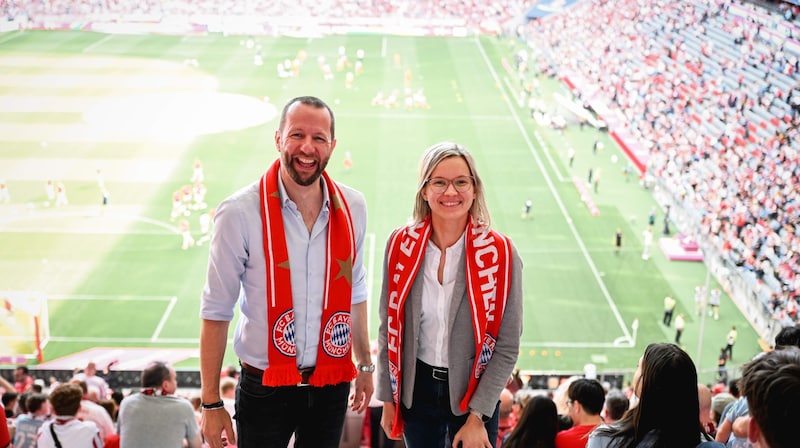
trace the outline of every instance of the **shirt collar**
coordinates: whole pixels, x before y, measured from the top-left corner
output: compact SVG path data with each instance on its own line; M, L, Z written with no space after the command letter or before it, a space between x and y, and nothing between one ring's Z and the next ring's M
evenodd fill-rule
M293 200L289 197L284 184L281 176L279 174L278 179L278 188L280 196L282 207L283 208L287 207L290 204L294 205L296 209L296 206ZM324 211L328 210L329 206L329 193L326 185L321 176L318 180L322 187L323 195L323 199L322 210Z

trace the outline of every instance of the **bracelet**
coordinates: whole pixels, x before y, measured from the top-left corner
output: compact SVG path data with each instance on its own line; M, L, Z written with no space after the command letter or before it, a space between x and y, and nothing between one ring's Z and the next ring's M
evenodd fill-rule
M201 403L201 408L204 410L211 410L220 409L224 408L224 403L221 399L220 401L212 403L207 404L205 403Z

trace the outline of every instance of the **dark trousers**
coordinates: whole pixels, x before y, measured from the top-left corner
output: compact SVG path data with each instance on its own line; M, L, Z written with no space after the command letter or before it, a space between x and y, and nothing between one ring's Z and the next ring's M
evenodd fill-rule
M404 434L405 447L410 448L449 448L455 435L467 420L469 413L457 416L452 413L450 406L449 388L447 379L442 380L442 375L437 375L438 379L433 376L430 366L418 360L412 406L410 410L402 407L401 412L405 421ZM495 446L498 433L498 402L492 417L485 425L490 443Z
M674 310L665 310L663 318L663 324L666 326L670 326L671 324L672 319Z
M379 406L380 407L368 407L370 415L370 448L393 448L395 441L389 438L381 426L381 422L383 407Z
M293 433L295 434L295 448L338 448L341 440L350 386L347 382L331 386L320 387L302 386L269 387L261 385L261 377L243 369L236 391L236 402L235 417L238 433L238 447L243 448L286 448Z

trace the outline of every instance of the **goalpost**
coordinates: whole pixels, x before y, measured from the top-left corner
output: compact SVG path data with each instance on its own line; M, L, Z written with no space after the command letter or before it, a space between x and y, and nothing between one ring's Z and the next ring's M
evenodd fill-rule
M47 343L50 335L46 296L43 292L32 291L0 291L0 363L22 364L32 359L39 363L43 362L43 349Z

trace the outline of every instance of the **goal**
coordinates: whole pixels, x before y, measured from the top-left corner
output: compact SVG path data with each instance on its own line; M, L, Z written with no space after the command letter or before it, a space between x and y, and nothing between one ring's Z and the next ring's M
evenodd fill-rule
M43 362L43 350L49 338L49 326L46 297L44 293L32 291L0 291L0 363L23 364L33 360L39 363Z

